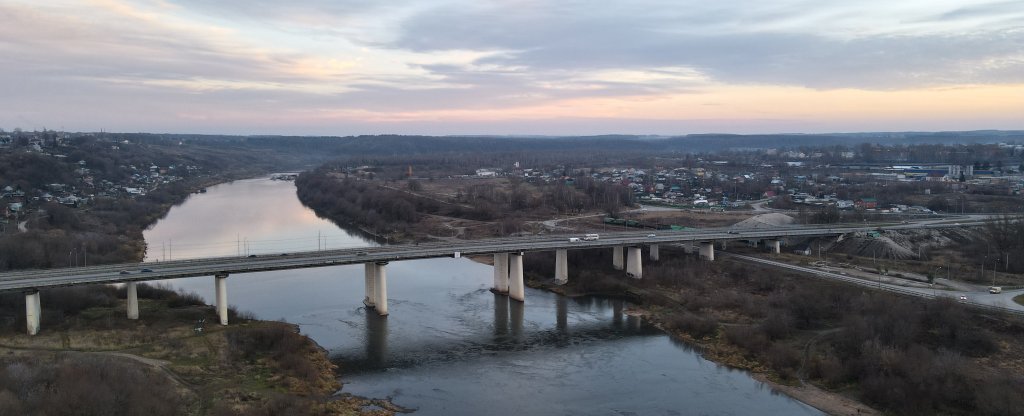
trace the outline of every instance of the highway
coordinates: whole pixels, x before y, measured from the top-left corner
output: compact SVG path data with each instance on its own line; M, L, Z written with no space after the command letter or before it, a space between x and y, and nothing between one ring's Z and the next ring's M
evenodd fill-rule
M718 253L718 255L748 262L791 270L817 277L905 295L932 299L944 297L953 299L972 306L985 309L1002 311L1024 316L1024 305L1018 304L1011 299L1015 296L1024 293L1024 289L1005 291L1000 294L991 294L985 291L936 290L932 288L910 287L887 283L868 280L847 275L760 258L732 253ZM960 300L962 296L966 300Z
M219 257L144 263L133 263L98 266L19 271L0 274L0 292L27 291L56 287L90 284L148 281L223 274L238 274L267 271L432 258L516 252L551 251L561 249L585 249L644 245L796 237L825 236L879 230L946 228L983 225L981 218L968 218L956 223L948 219L912 223L815 226L791 226L768 229L743 229L721 228L679 231L645 231L602 233L597 241L570 242L567 235L528 236L422 244L411 244L349 249L296 252L244 257Z

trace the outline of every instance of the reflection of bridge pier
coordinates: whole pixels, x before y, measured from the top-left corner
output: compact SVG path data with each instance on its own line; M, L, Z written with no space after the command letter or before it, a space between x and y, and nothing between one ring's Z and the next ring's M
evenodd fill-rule
M559 295L556 299L556 328L560 334L565 334L568 329L568 299L564 296Z
M385 364L387 357L387 349L388 321L387 317L373 313L370 309L366 309L364 316L365 316L366 343L365 346L367 361L375 366L379 367Z
M504 336L508 334L509 328L509 301L508 297L494 292L494 319L493 323L495 336Z
M522 302L509 302L510 316L510 329L511 327L510 335L516 339L520 339L523 336L525 304Z

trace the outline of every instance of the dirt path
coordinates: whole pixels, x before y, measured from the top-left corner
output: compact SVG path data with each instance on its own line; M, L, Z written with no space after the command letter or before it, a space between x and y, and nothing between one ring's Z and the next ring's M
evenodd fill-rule
M88 352L84 354L89 354L128 359L158 370L162 372L170 378L174 382L180 386L190 389L195 387L191 384L183 379L167 367L171 363L167 361L144 357L134 354L119 352Z
M790 386L774 383L760 374L750 374L756 379L769 385L774 389L795 399L830 415L839 416L854 415L867 416L883 414L877 410L838 394L826 391L809 384L801 386Z

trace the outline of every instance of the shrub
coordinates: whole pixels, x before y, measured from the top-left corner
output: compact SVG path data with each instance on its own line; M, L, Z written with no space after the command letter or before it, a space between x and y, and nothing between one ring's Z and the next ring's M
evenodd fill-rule
M701 338L714 335L717 331L718 323L716 319L710 316L706 317L701 317L693 314L685 313L679 313L672 317L668 324L671 328L685 332L696 338Z

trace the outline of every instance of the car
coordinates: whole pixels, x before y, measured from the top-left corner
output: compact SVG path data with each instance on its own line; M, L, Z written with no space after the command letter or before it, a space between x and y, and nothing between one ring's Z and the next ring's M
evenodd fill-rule
M250 258L255 258L258 256L254 254L252 254L247 256Z
M281 254L279 255L281 256L289 256L289 253L283 253Z
M647 234L646 238L655 238L656 236L656 234L650 233L652 234Z
M126 270L123 270L118 273L122 275L126 275L130 274L130 272Z
M369 254L365 251L361 251L356 253L357 256L365 256Z
M153 272L153 270L148 268L144 268L140 270L140 272L145 273L149 273Z
M740 234L739 232L734 230L730 230L729 232L728 230L728 234Z
M963 295L960 295L959 297L959 301L964 302L968 300L967 296Z

